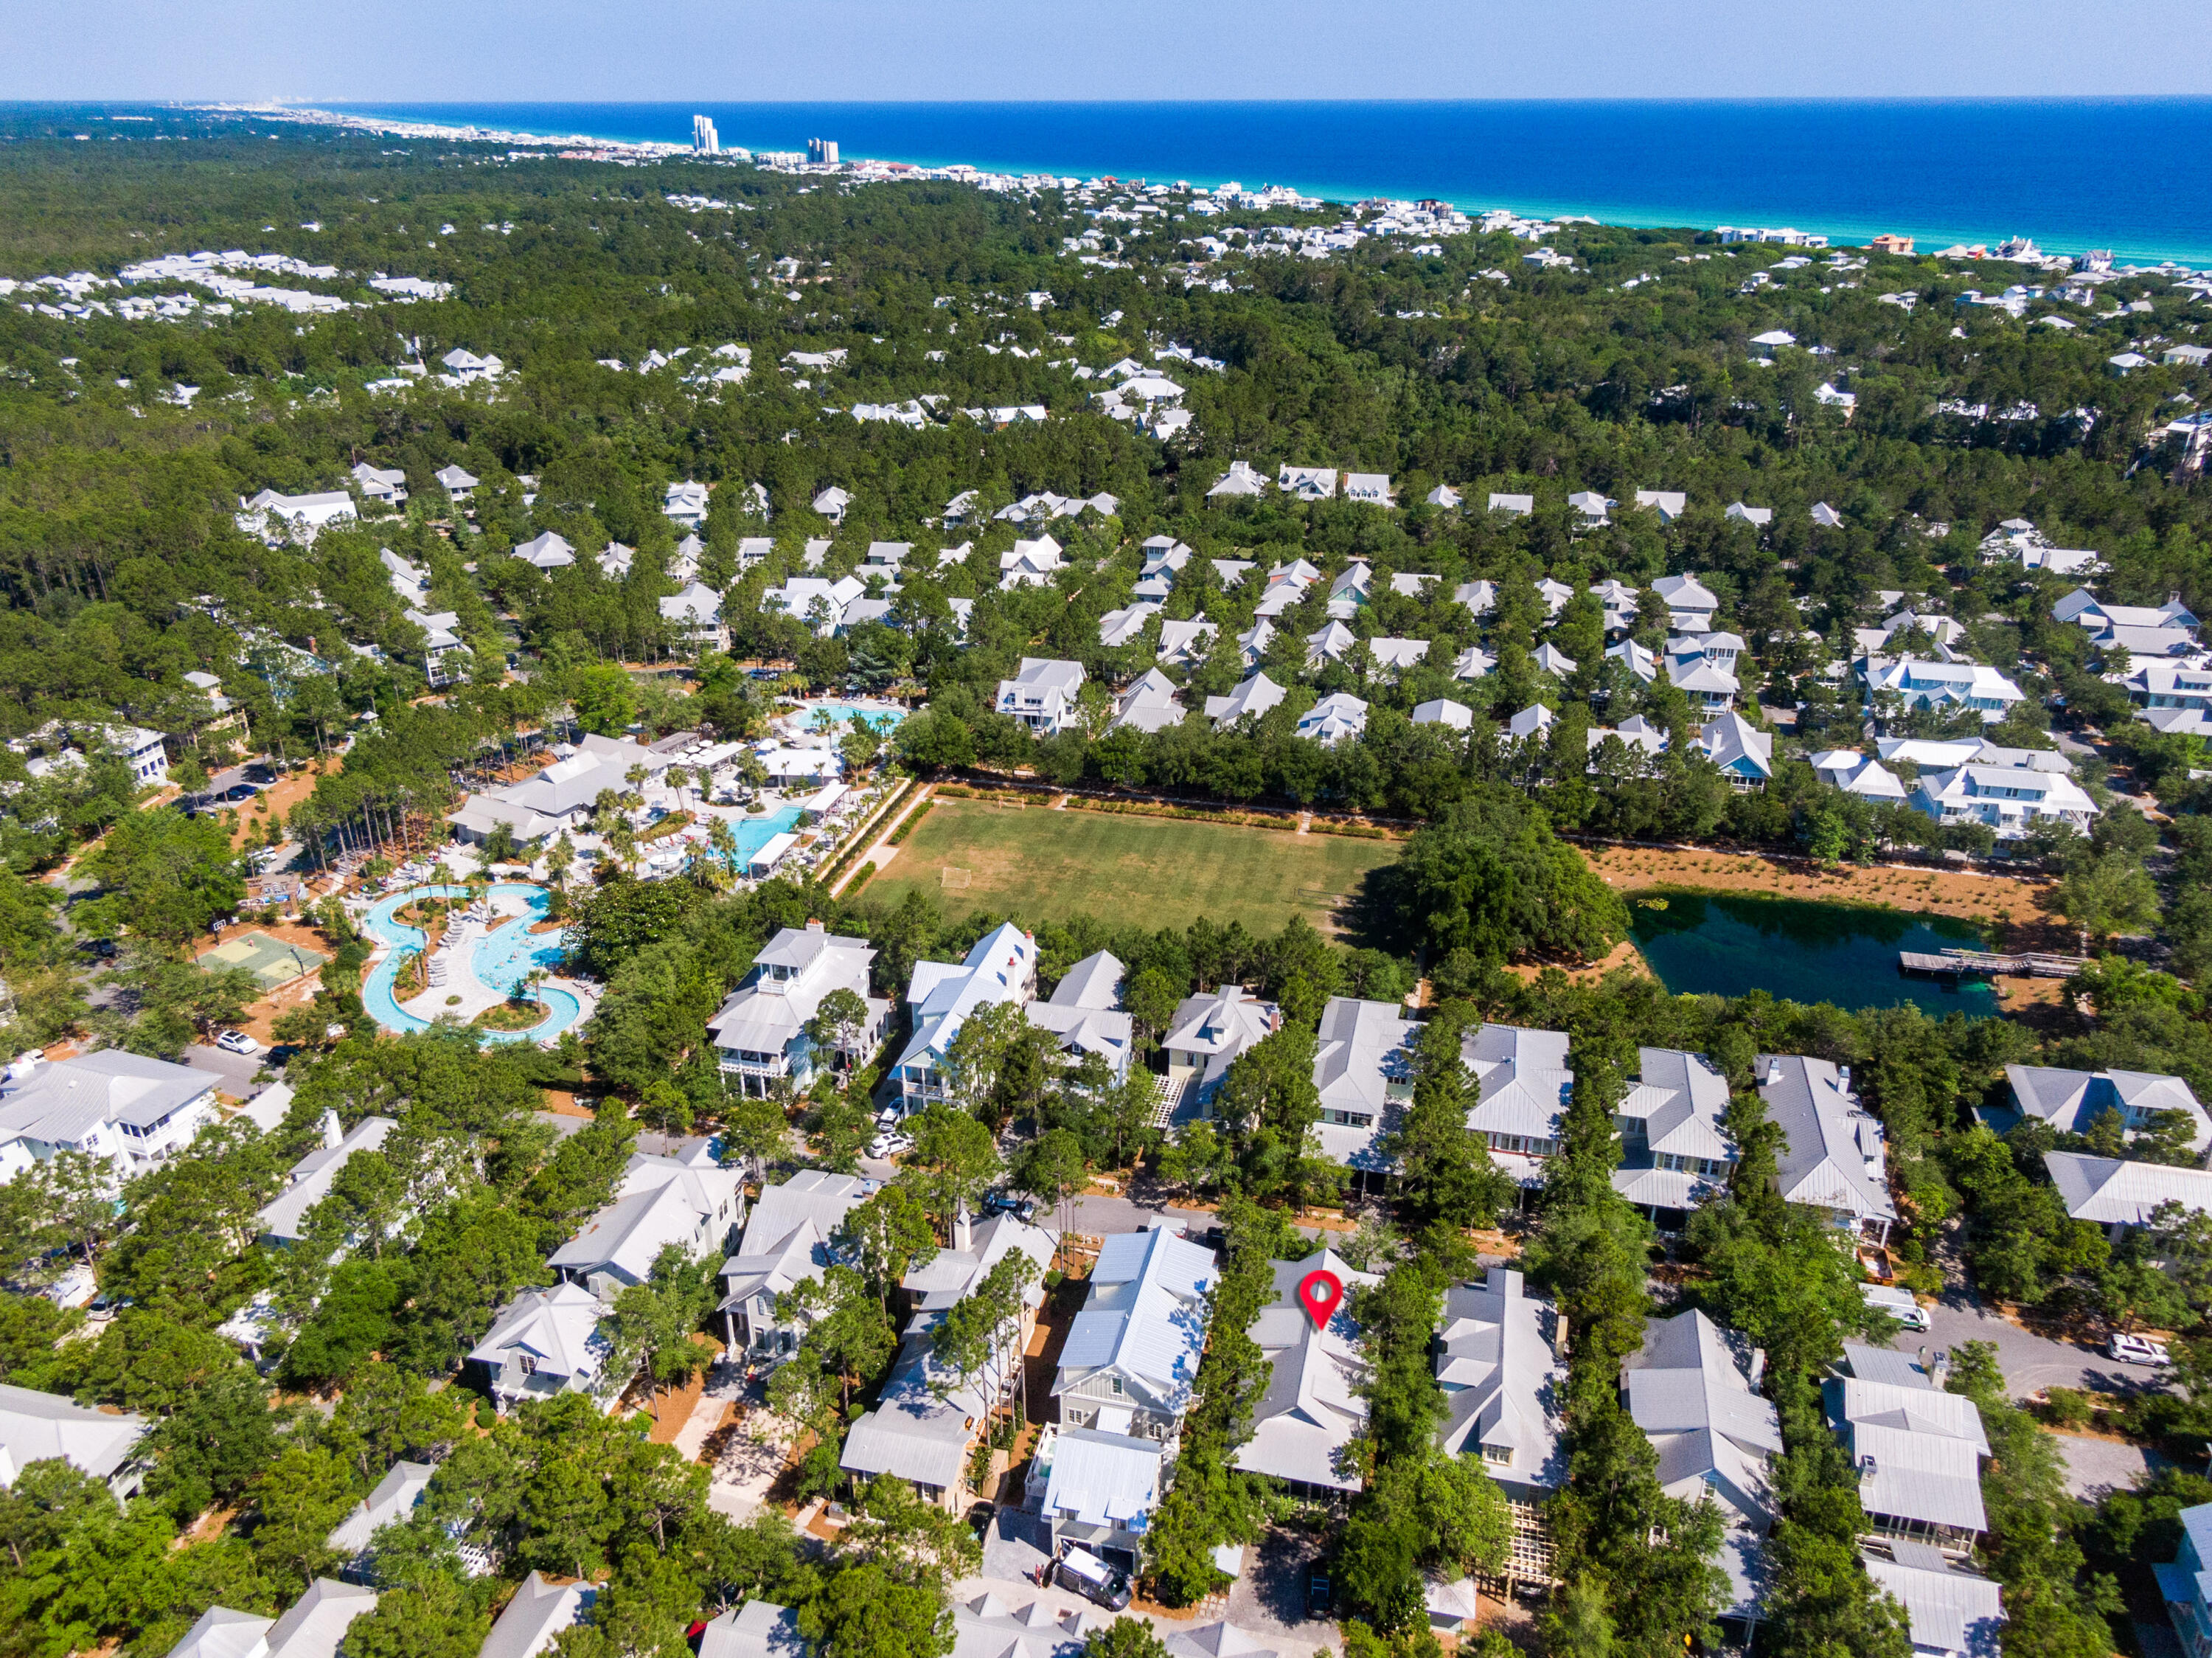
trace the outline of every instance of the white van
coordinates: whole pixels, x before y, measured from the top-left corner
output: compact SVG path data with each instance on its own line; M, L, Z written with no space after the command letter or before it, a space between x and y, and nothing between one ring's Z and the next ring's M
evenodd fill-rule
M1070 1545L1056 1563L1055 1578L1062 1588L1082 1595L1109 1611L1118 1612L1127 1607L1132 1597L1127 1577L1079 1545Z
M1866 1283L1859 1287L1866 1304L1886 1313L1908 1330L1924 1332L1929 1328L1929 1315L1909 1291L1898 1287Z

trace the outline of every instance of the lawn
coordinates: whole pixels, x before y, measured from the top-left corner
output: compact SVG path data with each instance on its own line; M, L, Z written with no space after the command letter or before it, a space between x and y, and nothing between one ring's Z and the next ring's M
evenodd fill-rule
M982 909L1041 921L1087 912L1111 923L1182 927L1202 915L1223 925L1235 919L1254 932L1273 933L1295 914L1328 931L1350 931L1348 909L1369 870L1395 861L1398 847L1382 841L1160 818L940 798L902 846L895 860L863 890L866 898L894 904L918 887L956 917Z

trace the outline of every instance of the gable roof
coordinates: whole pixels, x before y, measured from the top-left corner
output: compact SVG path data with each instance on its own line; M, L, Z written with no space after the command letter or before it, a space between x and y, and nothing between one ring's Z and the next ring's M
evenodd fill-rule
M736 1308L760 1294L780 1295L801 1281L816 1278L831 1261L830 1240L850 1210L877 1189L877 1182L860 1176L805 1169L781 1184L765 1188L751 1209L736 1255L726 1261L720 1274L729 1284L723 1308Z
M1480 1098L1468 1112L1468 1126L1475 1131L1557 1138L1560 1119L1574 1079L1568 1064L1570 1039L1567 1034L1487 1023L1462 1036L1462 1061L1477 1081Z
M1787 1144L1778 1150L1778 1188L1784 1200L1847 1213L1860 1220L1894 1220L1898 1215L1885 1179L1886 1141L1881 1123L1862 1107L1844 1072L1827 1060L1793 1055L1765 1055L1755 1063L1769 1118L1786 1136Z
M83 1406L63 1396L0 1383L0 1490L11 1486L23 1468L33 1461L60 1459L94 1478L112 1478L130 1460L134 1448L151 1425L141 1416L113 1413Z
M1506 1460L1486 1459L1493 1477L1506 1484L1555 1490L1566 1473L1562 1443L1566 1370L1553 1348L1557 1319L1552 1303L1525 1295L1521 1272L1501 1266L1490 1268L1485 1284L1456 1284L1447 1290L1436 1374L1447 1395L1448 1415L1437 1435L1443 1449L1455 1454L1480 1454L1486 1449L1507 1452Z
M307 1211L325 1198L337 1174L357 1150L377 1150L397 1125L394 1119L379 1115L364 1119L334 1147L319 1146L305 1156L291 1169L288 1188L258 1213L260 1237L295 1241L303 1236Z
M1368 1403L1361 1392L1369 1368L1358 1344L1359 1328L1349 1314L1349 1293L1340 1299L1326 1326L1316 1326L1298 1296L1298 1287L1313 1271L1327 1270L1346 1289L1378 1285L1380 1276L1354 1270L1332 1250L1324 1248L1297 1262L1274 1262L1273 1300L1262 1307L1249 1332L1270 1365L1268 1387L1253 1410L1252 1434L1231 1459L1234 1468L1343 1490L1360 1490L1361 1480L1339 1473L1335 1456L1359 1434L1368 1417Z
M2212 1171L2052 1150L2045 1154L2045 1163L2070 1218L2103 1225L2148 1226L2158 1208L2171 1202L2192 1213L2212 1212Z
M114 1048L40 1064L0 1094L0 1140L25 1137L49 1143L76 1143L102 1122L149 1128L184 1106L211 1094L218 1079L210 1074Z
M578 1622L596 1600L596 1586L578 1582L554 1584L533 1569L519 1587L483 1644L477 1658L535 1658L550 1646L560 1631Z
M1097 1370L1112 1370L1166 1414L1180 1415L1188 1402L1204 1343L1209 1310L1205 1295L1214 1282L1218 1264L1213 1253L1162 1225L1142 1232L1106 1237L1090 1279L1091 1290L1065 1341L1053 1392L1060 1394Z

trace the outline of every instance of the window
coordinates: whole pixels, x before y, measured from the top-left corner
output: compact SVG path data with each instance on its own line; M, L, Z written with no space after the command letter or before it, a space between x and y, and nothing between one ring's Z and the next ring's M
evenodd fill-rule
M1111 1379L1111 1387L1113 1393L1116 1396L1121 1396L1125 1391L1123 1380L1117 1376Z

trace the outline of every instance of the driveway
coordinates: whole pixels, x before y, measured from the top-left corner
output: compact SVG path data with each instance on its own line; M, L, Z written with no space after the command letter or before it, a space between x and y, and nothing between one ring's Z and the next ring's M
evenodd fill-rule
M251 1056L234 1055L210 1045L194 1044L186 1049L182 1062L190 1068L218 1076L221 1091L243 1100L259 1092L260 1086L252 1080L268 1062L267 1051Z
M1934 1350L1951 1350L1971 1340L1993 1344L2013 1398L2024 1398L2055 1385L2125 1395L2157 1387L2159 1372L2114 1362L2096 1349L2037 1335L2006 1320L1981 1302L1957 1249L1957 1228L1954 1224L1937 1247L1936 1260L1944 1273L1947 1288L1936 1303L1929 1308L1930 1328L1925 1332L1902 1332L1891 1344L1907 1352L1924 1345Z
M1271 1527L1257 1544L1244 1549L1244 1569L1229 1591L1223 1616L1232 1624L1277 1646L1283 1655L1301 1655L1321 1649L1341 1650L1341 1635L1336 1624L1325 1619L1308 1619L1305 1610L1309 1577L1321 1554L1321 1538L1300 1531Z
M2067 1488L2074 1496L2093 1503L2112 1491L2131 1489L2142 1476L2156 1469L2172 1466L2168 1457L2128 1442L2087 1436L2053 1433L2052 1437L2065 1462Z

